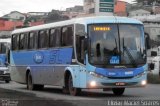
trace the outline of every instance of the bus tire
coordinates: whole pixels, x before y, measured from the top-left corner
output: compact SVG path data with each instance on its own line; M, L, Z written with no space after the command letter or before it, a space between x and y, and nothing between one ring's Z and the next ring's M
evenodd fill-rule
M37 84L35 85L34 86L34 90L42 90L44 87L44 85L41 85Z
M5 80L5 83L9 83L10 81L9 80Z
M79 95L81 91L81 90L82 89L73 87L73 79L71 75L70 75L68 80L68 84L69 90L70 95L75 96Z
M112 88L112 90L114 94L114 95L119 96L123 95L123 94L125 90L125 88Z
M35 85L33 84L32 77L31 73L29 72L27 76L27 89L30 90L35 90Z
M64 88L63 86L62 91L64 94L69 94L69 90L65 87Z

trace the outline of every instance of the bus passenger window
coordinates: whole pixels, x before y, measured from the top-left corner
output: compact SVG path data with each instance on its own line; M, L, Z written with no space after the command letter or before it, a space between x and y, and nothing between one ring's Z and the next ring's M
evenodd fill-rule
M56 29L55 32L56 30L56 38L55 43L56 41L56 47L62 46L61 45L61 36L60 29Z
M34 49L35 47L35 38L37 33L36 32L32 32L29 34L28 45L28 49Z
M0 54L5 54L6 52L6 48L5 43L1 43L0 46Z
M49 47L55 47L56 43L56 30L55 29L51 29L50 32L49 43Z
M68 27L68 35L67 39L68 37L67 44L71 46L73 45L73 28L72 27Z
M19 46L19 35L13 35L12 38L12 50L18 50Z
M7 49L7 45L8 44L4 43L1 45L1 49L2 53L6 53Z
M50 30L49 43L49 47L59 47L61 44L61 39L60 41L61 37L59 28L55 28L57 29L52 29Z
M27 49L27 42L28 44L27 39L27 34L21 34L20 37L20 47L19 45L20 50Z
M38 37L38 48L47 48L48 47L49 37L48 30L43 30L45 31L40 31Z
M62 46L72 46L73 42L73 28L71 27L64 27L62 30Z

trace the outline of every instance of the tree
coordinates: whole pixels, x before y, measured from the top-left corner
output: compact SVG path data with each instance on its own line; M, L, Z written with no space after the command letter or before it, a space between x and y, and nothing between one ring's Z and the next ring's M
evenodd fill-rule
M24 22L24 25L27 26L28 26L30 22L35 22L36 20L36 18L31 16L29 16L29 18L28 16Z
M67 16L63 16L61 11L57 10L52 10L48 15L45 20L46 23L48 23L60 21L69 19L69 17Z

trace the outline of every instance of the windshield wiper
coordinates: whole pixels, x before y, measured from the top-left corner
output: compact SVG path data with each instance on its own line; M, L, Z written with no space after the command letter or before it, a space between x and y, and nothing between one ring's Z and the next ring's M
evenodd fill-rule
M134 67L137 67L136 61L134 59L131 53L125 45L124 47L124 37L123 39L123 53L125 50L128 57L129 57L130 61Z

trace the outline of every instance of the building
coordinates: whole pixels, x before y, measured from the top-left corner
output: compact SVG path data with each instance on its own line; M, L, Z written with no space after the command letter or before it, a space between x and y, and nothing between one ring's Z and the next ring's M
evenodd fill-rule
M117 0L84 0L84 10L85 14L96 15L112 15L114 14L118 16L127 16L126 5L127 3L123 1Z
M35 26L44 24L44 21L38 21L36 22L31 22L30 21L29 26Z
M3 16L3 18L5 18L9 20L15 21L16 20L21 21L25 21L26 17L26 15L17 11L12 11L12 12L8 14Z
M118 16L127 16L127 12L126 7L127 3L123 1L116 0L115 3L114 10L114 14Z
M66 8L66 12L83 12L83 6L73 6L75 7Z
M23 22L21 21L13 21L7 20L3 18L0 18L0 31L11 31L17 27L22 26L23 26Z
M143 24L144 22L145 32L146 33L151 36L150 37L150 38L155 41L159 42L160 40L160 21L153 21L155 22L151 21L144 21ZM160 46L159 44L158 46Z
M95 12L95 4L94 0L84 0L84 10L85 14L94 14Z
M153 13L156 14L160 14L160 6L153 6Z
M0 36L5 36L10 35L11 31L15 29L17 27L22 27L23 26L23 22L19 21L10 21L3 18L0 18Z
M50 13L48 12L28 12L27 15L30 16L46 16Z
M151 13L148 11L141 9L140 9L133 11L129 12L129 17L138 16L149 16Z
M70 19L73 18L77 17L84 12L83 6L73 6L75 7L66 8L66 11L63 11L62 14L64 16L66 16L70 18Z
M114 0L84 0L84 11L86 15L113 15L114 9Z

